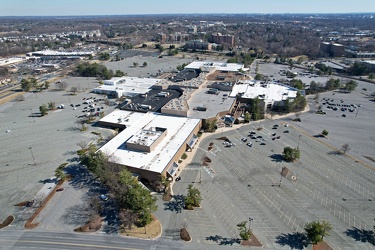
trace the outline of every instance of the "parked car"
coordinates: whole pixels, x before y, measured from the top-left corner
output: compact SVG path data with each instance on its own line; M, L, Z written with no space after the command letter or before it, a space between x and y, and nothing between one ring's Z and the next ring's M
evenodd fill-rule
M106 201L108 200L108 196L103 194L101 194L100 197L101 200Z

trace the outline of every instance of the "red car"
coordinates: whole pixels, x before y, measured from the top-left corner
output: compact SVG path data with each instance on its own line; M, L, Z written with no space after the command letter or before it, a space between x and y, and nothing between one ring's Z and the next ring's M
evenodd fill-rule
M64 188L59 188L55 191L59 192L64 190Z

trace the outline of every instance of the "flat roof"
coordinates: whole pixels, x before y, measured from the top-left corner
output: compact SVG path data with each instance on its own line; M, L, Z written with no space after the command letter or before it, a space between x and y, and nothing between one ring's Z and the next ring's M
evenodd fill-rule
M134 144L139 144L150 147L161 135L162 133L162 131L151 128L150 129L146 129L142 130L139 131L135 134L126 142Z
M165 90L158 90L150 89L147 93L147 95L137 95L131 98L131 102L124 105L122 103L120 109L124 110L135 111L143 111L148 110L146 111L160 112L160 109L166 104L172 100L178 99L178 97L182 94L176 90L167 89ZM158 94L162 94L163 93L167 94L167 96L161 96ZM146 104L147 108L148 109L144 109L144 108Z
M259 98L268 101L280 101L285 100L288 98L295 98L297 95L297 90L291 87L275 83L262 83L259 81L246 80L248 81L242 81L235 85L230 95L232 97L236 97L238 93L243 93L241 98L246 98L253 99L260 96L265 95Z
M207 92L210 88L203 88L195 91L194 93L188 101L189 110L188 113L188 117L203 119L211 118L216 116L220 112L225 111L229 111L236 99L228 96L231 93L228 91L219 91L219 95L213 94L208 94ZM193 110L199 106L206 108L206 111Z
M115 163L135 168L143 169L158 173L162 173L172 159L191 134L200 121L200 119L196 119L181 117L168 116L157 113L143 113L119 110L117 110L102 118L100 121L118 124L119 123L126 125L126 129L124 130L98 150L112 157L109 158ZM147 152L131 150L126 147L126 142L135 135L141 132L141 131L150 129L154 127L161 127L167 129L166 137L158 144L152 152L148 153Z
M88 52L74 51L70 52L58 51L49 50L46 50L42 51L38 51L26 53L28 54L40 56L75 56L84 55L89 56L87 55L92 55L93 53L92 51Z
M322 64L323 64L334 69L336 69L343 70L344 68L343 66L338 64L339 63L327 62L322 62Z
M244 67L244 65L243 64L231 63L216 61L217 62L211 61L194 61L185 67L185 68L190 69L199 69L203 67L204 68L209 68L221 71L238 71Z
M161 81L160 79L149 78L127 77L123 77L119 78L113 78L104 82L105 84L101 85L94 89L94 93L96 91L101 92L99 91L116 92L122 95L129 96L134 96L138 94L144 94L149 92L151 88L151 87L155 85Z
M0 58L0 66L3 66L12 64L19 63L26 60L25 58L16 57L12 57L10 58Z

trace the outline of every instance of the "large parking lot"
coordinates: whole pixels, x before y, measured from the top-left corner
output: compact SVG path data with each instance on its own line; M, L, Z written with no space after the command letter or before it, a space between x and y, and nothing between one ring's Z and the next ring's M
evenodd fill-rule
M321 93L321 99L333 99L336 103L361 104L359 112L337 111L324 107L325 115L315 114L312 97L308 97L311 110L300 115L302 122L293 122L294 115L276 120L268 120L238 127L232 130L219 129L216 134L208 137L202 141L192 162L181 174L182 181L174 185L175 194L184 194L187 183L194 183L203 193L202 209L185 213L180 220L186 222L190 228L194 228L192 233L194 241L212 244L228 244L238 236L237 223L251 219L251 228L266 248L303 248L299 244L305 223L314 220L327 220L333 225L332 235L325 239L336 249L372 249L371 239L366 236L372 228L375 211L374 201L375 197L375 163L363 156L374 156L375 143L372 133L374 125L374 103L361 93L342 94L335 92ZM301 149L301 159L290 164L282 160L281 154L285 146ZM351 148L346 155L336 153L343 143L349 144ZM213 161L206 167L200 167L203 156L208 156ZM222 136L228 137L234 146L230 147L221 140L216 139ZM287 177L281 177L280 173L283 167L287 167L290 171ZM318 136L324 128L329 131L328 139ZM179 225L178 220L167 229L172 232L173 225ZM208 146L212 141L215 146L208 152ZM254 130L253 139L248 134ZM247 142L252 142L252 147L248 146ZM272 139L280 135L280 139ZM245 143L241 138L247 138ZM258 131L259 126L264 129ZM344 112L347 116L341 117Z
M358 243L355 235L361 235L361 229L371 230L372 225L375 194L374 171L342 155L331 154L332 149L317 140L312 136L308 136L292 126L284 127L282 122L268 121L261 124L265 129L256 132L256 136L262 136L266 141L255 142L259 139L249 139L254 145L250 147L240 139L247 136L250 130L256 130L257 124L222 133L236 145L228 148L220 140L216 140L221 134L211 136L203 141L192 163L181 175L183 182L193 183L202 190L203 201L202 208L195 211L186 213L185 217L189 226L194 229L192 233L195 240L215 244L219 243L213 239L229 239L238 237L236 224L249 218L253 219L251 227L267 248L289 248L288 242L292 242L297 232L303 232L304 223L314 220L328 220L333 226L332 236L326 239L337 249L371 249L371 245L367 243ZM298 143L301 151L301 159L294 163L284 162L281 158L281 154L285 146L297 147ZM197 166L203 156L209 156L213 161L201 171ZM281 177L280 173L283 167L287 167L291 171L287 178ZM182 182L175 185L177 193L185 193L184 188L179 189L178 185L185 186ZM207 150L209 142L214 142L215 148L209 152ZM272 140L274 133L281 138ZM278 129L272 129L275 123L279 124ZM202 174L201 184L197 181Z
M143 78L154 77L154 78L164 73L177 72L176 67L185 63L189 64L190 62L195 61L193 59L183 58L182 56L174 57L166 56L162 58L155 57L149 56L144 56L141 55L133 57L127 57L123 60L110 62L105 63L105 66L114 71L119 70L123 71L129 76L139 77ZM143 66L143 62L147 62L147 66ZM134 63L138 63L138 67L134 67Z
M67 92L56 90L56 86L51 86L50 90L40 93L25 93L25 101L7 103L0 107L0 143L1 151L0 156L1 160L0 164L0 219L12 214L17 217L19 211L13 206L17 203L33 199L36 193L43 187L43 180L53 177L57 167L65 162L76 163L77 157L76 151L81 147L77 145L81 142L89 143L98 141L100 137L90 132L94 131L99 132L104 139L111 135L111 131L106 129L88 126L88 130L83 132L79 130L81 126L78 122L78 117L87 113L88 105L84 104L83 98L104 98L91 93L87 90L99 85L96 79L90 78L69 78L65 80L69 85L68 90L73 86L80 86L80 91L75 95L71 95ZM65 104L65 109L58 109L51 111L44 117L39 116L39 107L52 101L57 105ZM97 107L103 107L102 111L106 114L114 109L114 106L106 106L102 101L97 103ZM72 108L71 104L75 106L80 103L80 106ZM74 202L75 198L68 201Z

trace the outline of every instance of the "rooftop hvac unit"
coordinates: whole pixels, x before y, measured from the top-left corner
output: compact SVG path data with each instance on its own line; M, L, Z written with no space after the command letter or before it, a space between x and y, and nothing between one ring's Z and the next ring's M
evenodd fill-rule
M296 180L297 179L296 176L291 176L291 180Z

